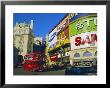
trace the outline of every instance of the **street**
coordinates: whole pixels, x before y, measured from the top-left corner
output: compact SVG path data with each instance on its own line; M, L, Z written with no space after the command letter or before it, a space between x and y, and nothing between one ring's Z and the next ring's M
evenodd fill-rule
M57 70L53 71L41 72L27 72L22 69L24 68L15 68L14 71L14 75L65 75L65 70Z
M14 68L14 75L65 75L65 69L61 70L48 71L44 72L36 72L24 71L23 68ZM84 75L98 75L95 73L87 73ZM83 75L85 74L81 74L79 75ZM69 73L68 75L70 75ZM72 74L71 73L71 75L72 75ZM75 75L75 74L74 73L74 75Z

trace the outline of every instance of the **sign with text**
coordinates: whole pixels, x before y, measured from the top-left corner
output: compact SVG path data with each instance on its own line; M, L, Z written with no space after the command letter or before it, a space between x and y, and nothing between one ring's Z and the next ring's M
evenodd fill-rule
M48 43L49 45L49 49L52 49L55 45L56 47L57 41L57 31L56 33L57 29L55 28L49 35L49 39Z
M58 26L57 29L57 34L59 32L68 26L69 26L69 20L68 16L62 21L61 22Z
M69 28L66 29L60 33L58 34L57 39L57 46L55 47L58 47L64 44L70 43L69 38Z
M79 34L87 32L90 32L97 31L97 15L90 15L88 16L84 16L75 20L72 22L71 22L69 27L70 31L70 35L71 37L76 35Z
M87 33L82 33L71 37L70 39L71 45L71 50L82 48L91 47L97 47L97 33L95 32L85 32Z

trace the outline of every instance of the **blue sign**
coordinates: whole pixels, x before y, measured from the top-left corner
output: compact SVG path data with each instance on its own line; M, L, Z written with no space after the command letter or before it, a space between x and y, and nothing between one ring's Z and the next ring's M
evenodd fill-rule
M70 20L70 22L75 20L81 17L90 15L95 14L97 13L78 13L77 15L73 16Z
M53 33L54 34L50 37L49 42L50 42L55 38L56 34L56 33L57 32Z

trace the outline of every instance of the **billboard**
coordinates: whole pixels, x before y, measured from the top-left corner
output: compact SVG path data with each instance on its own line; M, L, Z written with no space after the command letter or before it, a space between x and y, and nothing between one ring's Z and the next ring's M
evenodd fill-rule
M64 20L60 22L58 26L57 27L57 33L58 33L62 30L66 28L68 25L69 27L69 20L68 15L65 19L64 17Z
M69 28L67 28L61 32L57 35L57 46L55 47L60 47L60 46L65 44L70 43L69 38Z
M65 17L63 21L60 21L62 22L58 25L57 30L57 43L56 47L59 47L64 44L69 43L69 26L68 28L69 24L69 17L67 17L69 16Z
M76 35L79 34L87 32L90 32L97 31L97 14L87 15L87 13L85 17L85 14L83 14L79 16L77 14L77 17L74 17L74 21L73 19L69 26L70 31L70 35L71 37ZM81 18L78 18L79 17ZM75 19L76 18L78 19Z
M83 48L90 47L97 47L97 35L96 31L94 32L88 32L79 34L71 37L70 40L71 46L71 50Z
M56 46L57 42L57 28L55 28L49 35L49 41L48 42L49 46L49 50L55 49L53 48Z

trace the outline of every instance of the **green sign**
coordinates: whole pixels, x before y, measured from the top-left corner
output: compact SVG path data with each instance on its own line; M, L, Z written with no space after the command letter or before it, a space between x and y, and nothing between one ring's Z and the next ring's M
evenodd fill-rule
M70 23L69 27L70 31L70 36L75 36L75 35L87 32L90 32L97 31L97 17L95 16L88 16L86 17L82 17L78 19L77 19Z

